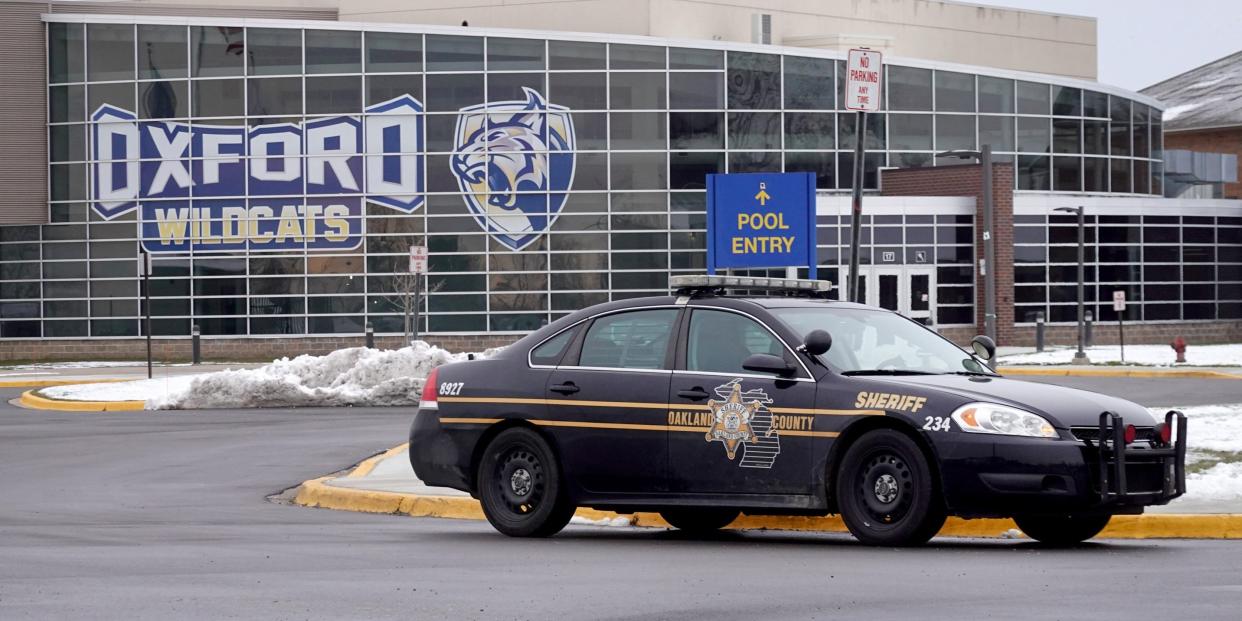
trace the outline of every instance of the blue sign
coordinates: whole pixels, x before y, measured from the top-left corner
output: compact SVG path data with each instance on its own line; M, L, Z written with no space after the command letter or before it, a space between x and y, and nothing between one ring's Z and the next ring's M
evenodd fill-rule
M809 278L816 278L815 177L813 173L745 173L708 175L708 231L707 266L709 275L719 268L744 268L809 267Z

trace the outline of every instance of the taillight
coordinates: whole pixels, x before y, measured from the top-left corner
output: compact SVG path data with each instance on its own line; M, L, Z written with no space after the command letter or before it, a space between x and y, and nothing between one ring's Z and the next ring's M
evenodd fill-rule
M1136 440L1137 436L1137 428L1133 425L1127 425L1124 432L1124 440L1126 444L1131 444Z
M421 394L419 408L438 408L438 381L438 368L433 368L426 378Z
M1170 425L1161 423L1156 428L1156 432L1160 442L1163 445L1169 445L1172 440L1172 428Z

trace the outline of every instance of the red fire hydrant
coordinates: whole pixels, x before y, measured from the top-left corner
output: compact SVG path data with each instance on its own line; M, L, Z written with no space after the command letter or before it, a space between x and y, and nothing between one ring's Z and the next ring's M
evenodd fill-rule
M1178 336L1170 344L1172 348L1176 353L1176 363L1186 363L1185 354L1187 344L1183 337Z

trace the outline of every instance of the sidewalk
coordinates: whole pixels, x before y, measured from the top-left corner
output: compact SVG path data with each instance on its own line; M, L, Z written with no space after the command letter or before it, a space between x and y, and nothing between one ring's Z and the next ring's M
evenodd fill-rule
M44 386L109 381L146 380L147 370L145 363L129 361L107 362L89 362L67 363L30 364L8 366L0 365L0 386L9 387ZM196 365L182 363L166 365L156 364L153 368L153 378L182 376L217 371L229 368L237 369L258 367L266 363L212 362Z
M364 461L346 474L328 476L304 482L298 489L294 502L302 506L376 513L402 514L417 517L436 517L485 520L477 500L460 491L426 485L415 476L410 466L407 445L402 445ZM1242 538L1242 501L1223 503L1204 503L1185 497L1167 506L1154 508L1142 516L1116 516L1101 538ZM819 517L742 516L729 528L848 532L838 516ZM967 520L951 517L941 532L941 536L990 537L1012 538L1017 525L1008 519L985 519ZM620 514L581 508L575 516L575 522L600 525L668 528L667 524L654 513Z

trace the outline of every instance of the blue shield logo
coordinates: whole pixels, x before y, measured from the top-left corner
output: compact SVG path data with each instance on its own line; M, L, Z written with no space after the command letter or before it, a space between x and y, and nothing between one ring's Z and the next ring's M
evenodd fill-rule
M572 184L575 166L575 137L572 119L568 108L547 103L539 92L523 87L527 100L494 102L463 108L458 118L455 136L458 147L451 160L451 167L463 192L466 204L483 230L512 250L520 250L536 240L551 227L563 207Z

